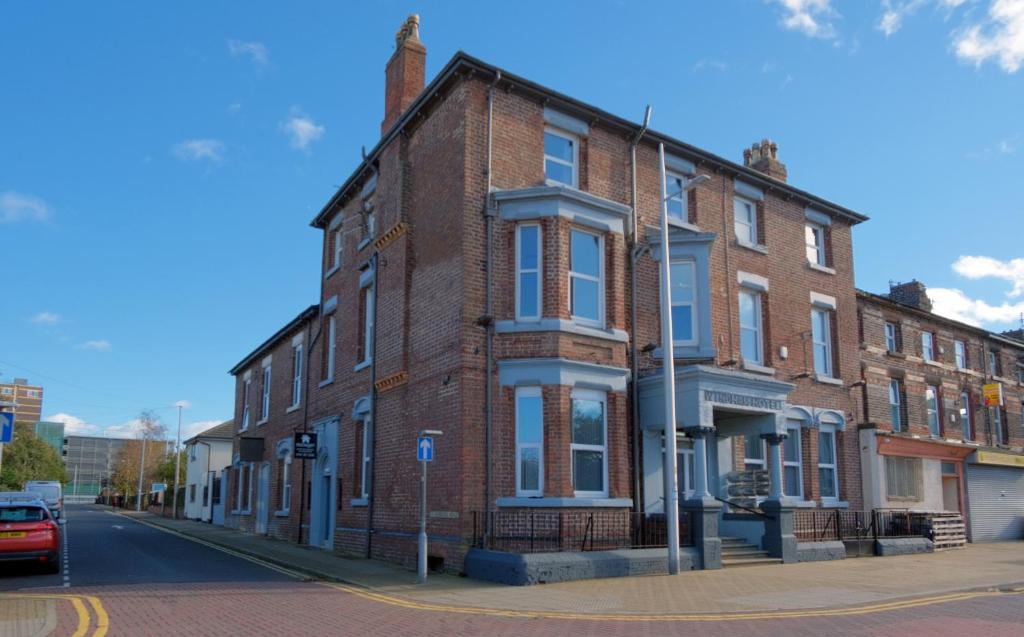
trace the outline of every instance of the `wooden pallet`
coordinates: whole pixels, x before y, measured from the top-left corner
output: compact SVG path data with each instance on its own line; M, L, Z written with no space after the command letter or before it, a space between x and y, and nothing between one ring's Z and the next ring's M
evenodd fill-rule
M957 515L939 516L931 518L931 525L933 533L933 547L935 551L966 548L966 528L961 516Z

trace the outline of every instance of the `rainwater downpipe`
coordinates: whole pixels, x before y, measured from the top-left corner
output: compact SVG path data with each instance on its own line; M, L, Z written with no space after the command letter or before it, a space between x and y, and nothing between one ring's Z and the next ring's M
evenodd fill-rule
M305 365L305 387L303 393L303 408L302 433L306 433L308 429L309 402L312 396L311 360L313 348L319 339L323 330L323 298L325 286L325 278L321 275L321 289L320 296L321 302L318 309L318 327L316 333L309 338L305 348L303 365ZM301 467L299 516L297 528L296 543L302 544L302 529L306 505L306 480L307 476L306 469L307 460L303 459Z
M373 301L372 306L373 320L371 329L369 330L370 346L367 348L371 357L370 366L370 403L368 419L370 430L370 455L367 470L367 475L369 482L369 488L367 508L366 540L366 558L370 560L372 551L373 521L375 498L375 483L374 474L376 443L376 423L375 418L377 394L376 385L377 354L376 349L376 327L378 323L377 308L378 304L379 252L376 247L371 257L371 267L373 271L371 287ZM367 307L366 311L370 312L371 308Z
M631 231L629 243L630 261L630 295L631 379L631 398L633 481L633 508L635 512L641 512L641 459L638 397L639 393L637 380L639 367L637 317L638 313L637 302L637 263L643 250L638 244L638 197L636 149L649 125L652 109L649 104L646 108L642 126L630 144L631 180Z
M483 546L488 548L491 530L492 441L493 411L493 352L494 330L493 307L493 221L497 211L492 202L493 114L494 94L502 76L499 69L488 90L486 188L483 213L485 224L485 258L486 262L485 311L481 321L486 330L485 413L485 465Z

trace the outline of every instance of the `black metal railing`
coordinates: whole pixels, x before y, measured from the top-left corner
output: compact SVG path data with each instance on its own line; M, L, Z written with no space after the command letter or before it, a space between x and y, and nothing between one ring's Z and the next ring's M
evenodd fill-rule
M473 512L473 537L475 546L500 551L523 553L596 551L629 548L654 548L667 546L667 526L664 514L647 514L628 511L562 511L524 509L490 512L490 534L485 538L486 518L483 512ZM681 546L693 546L692 528L690 512L680 511L679 518Z
M857 511L843 510L797 509L794 513L794 533L800 541L858 540L903 537L927 537L931 530L930 514L903 510L887 510Z
M765 520L774 521L775 517L765 513L758 509L742 505L736 502L718 497L713 495L714 499L727 505L731 508L739 509L756 516Z

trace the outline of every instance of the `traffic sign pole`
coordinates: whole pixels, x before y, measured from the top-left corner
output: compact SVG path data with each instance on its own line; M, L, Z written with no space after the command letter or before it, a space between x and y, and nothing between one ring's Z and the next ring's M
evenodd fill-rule
M428 554L427 523L427 463L433 461L433 438L428 436L438 436L443 434L438 430L422 430L417 440L417 458L421 465L420 506L420 528L418 540L418 571L417 584L425 584L427 580L427 558Z

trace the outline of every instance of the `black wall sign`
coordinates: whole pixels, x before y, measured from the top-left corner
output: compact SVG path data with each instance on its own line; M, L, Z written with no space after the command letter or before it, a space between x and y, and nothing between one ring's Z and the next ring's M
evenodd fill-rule
M310 432L298 432L294 434L294 445L293 458L304 460L315 460L317 456L317 434Z

